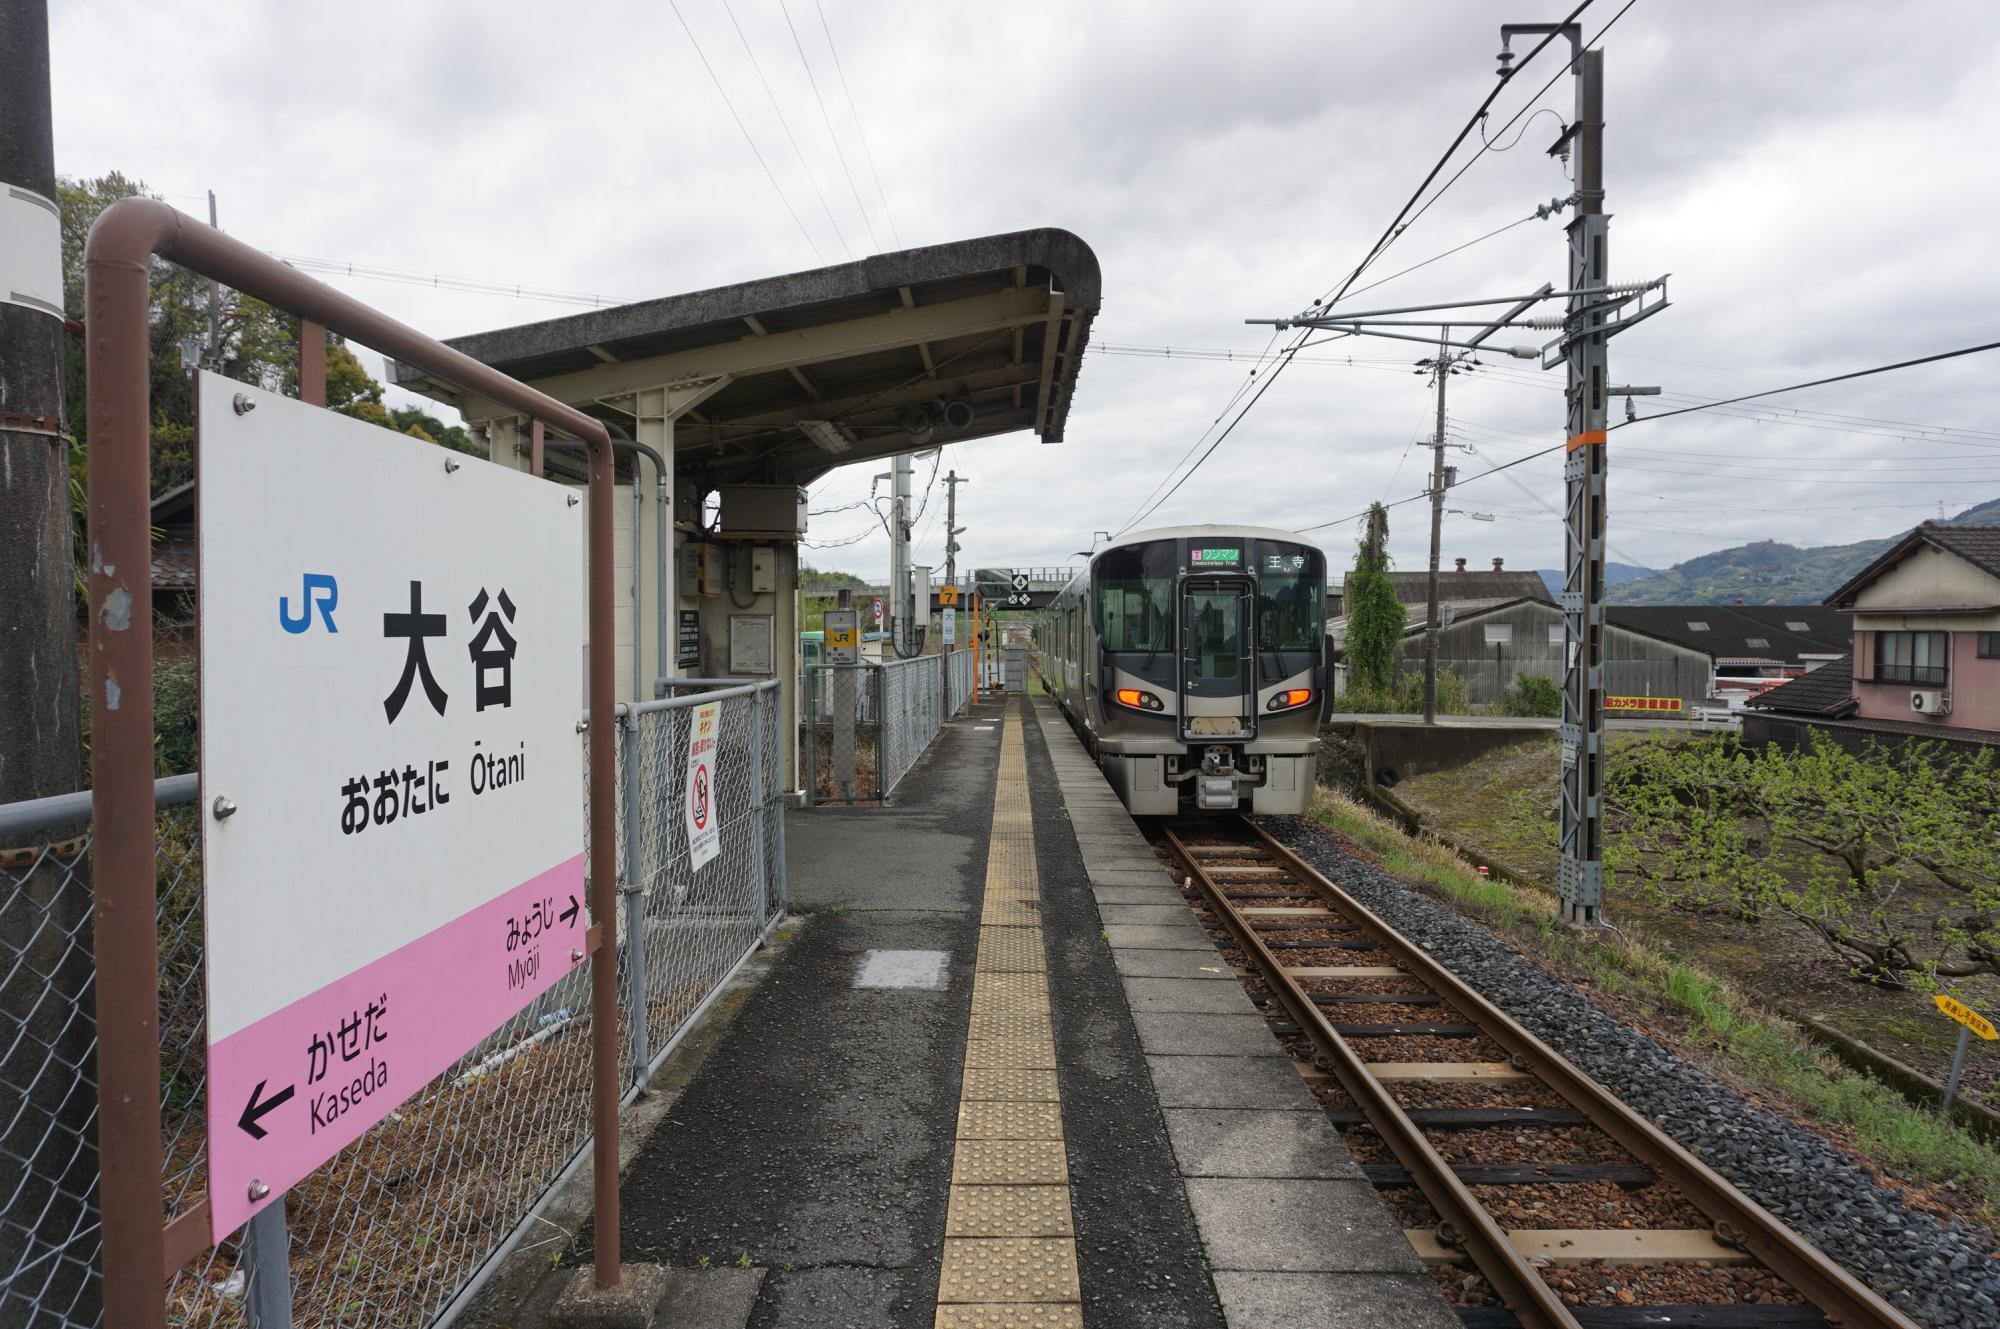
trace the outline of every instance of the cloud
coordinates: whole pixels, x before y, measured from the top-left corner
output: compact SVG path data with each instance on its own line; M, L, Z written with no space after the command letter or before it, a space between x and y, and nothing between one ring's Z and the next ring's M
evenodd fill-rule
M791 207L781 202L668 5L593 5L364 3L310 11L243 1L196 22L138 2L59 5L52 19L59 171L127 170L193 212L215 188L227 230L274 251L632 300L814 266L898 234L907 246L1033 226L1066 225L1095 247L1105 276L1097 346L1259 349L1269 334L1242 321L1301 309L1355 265L1491 83L1499 19L1557 17L1567 5L1502 13L1474 0L1419 7L1172 3L957 5L826 2L838 71L811 0L734 0L742 41L719 0L680 0L680 8ZM1992 338L1989 220L1994 213L2000 11L1966 0L1897 6L1640 0L1606 37L1607 183L1615 277L1673 276L1674 308L1613 343L1613 378L1713 398ZM1613 435L1612 536L1620 558L1659 565L1753 537L1819 544L1888 532L2000 493L2000 436L1942 439L1889 426L1783 415L1788 406L1878 420L2000 429L1991 365L1964 361L1778 400L1762 420L1698 414ZM1053 564L1125 520L1247 381L1245 363L1098 352L1085 360L1064 445L1012 437L956 449L966 563ZM1402 342L1347 342L1291 366L1208 462L1150 520L1312 525L1422 490L1433 400ZM1489 153L1366 274L1363 285L1518 218L1571 187L1545 148L1557 121L1541 114L1507 151ZM1452 381L1451 434L1463 477L1561 439L1560 373L1496 357L1488 371ZM1561 561L1559 460L1546 458L1467 485L1449 506L1496 513L1493 524L1448 518L1444 556L1554 567ZM1563 219L1534 221L1359 297L1386 305L1512 294L1564 276ZM561 306L344 278L335 284L444 336L555 316ZM1424 503L1394 509L1391 548L1402 567L1421 567L1427 544ZM873 576L888 563L878 533L809 557ZM1560 66L1549 52L1498 99L1494 129ZM873 466L828 476L815 509L865 499ZM942 484L931 493L917 560L942 564ZM852 508L814 520L816 542L868 531L873 515ZM868 138L865 149L840 88L843 71ZM1352 527L1319 533L1344 561ZM1561 78L1541 104L1566 112L1570 89ZM1589 28L1618 11L1598 0Z

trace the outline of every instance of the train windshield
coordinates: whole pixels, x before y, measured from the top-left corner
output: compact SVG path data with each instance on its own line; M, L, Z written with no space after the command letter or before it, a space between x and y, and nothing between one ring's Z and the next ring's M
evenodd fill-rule
M1108 550L1096 561L1094 576L1098 596L1097 613L1101 647L1104 651L1153 651L1171 649L1172 605L1176 569L1175 546L1170 542L1157 542Z
M1258 579L1258 647L1283 651L1321 650L1324 629L1325 557L1318 550L1302 545L1260 540L1253 542L1253 557Z

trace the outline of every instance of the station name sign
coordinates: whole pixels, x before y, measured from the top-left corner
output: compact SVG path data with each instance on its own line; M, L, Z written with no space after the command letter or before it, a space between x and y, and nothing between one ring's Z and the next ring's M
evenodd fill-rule
M575 729L583 702L582 509L562 487L215 375L199 381L201 721L211 1223L217 1241L427 1086L580 963L585 950L582 753Z

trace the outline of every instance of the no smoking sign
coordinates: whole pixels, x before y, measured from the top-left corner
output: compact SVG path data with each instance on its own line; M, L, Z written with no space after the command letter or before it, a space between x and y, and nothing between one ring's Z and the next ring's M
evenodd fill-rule
M714 766L717 758L721 702L708 702L691 709L684 807L684 816L692 866L697 871L720 854L719 829L715 824L713 801Z

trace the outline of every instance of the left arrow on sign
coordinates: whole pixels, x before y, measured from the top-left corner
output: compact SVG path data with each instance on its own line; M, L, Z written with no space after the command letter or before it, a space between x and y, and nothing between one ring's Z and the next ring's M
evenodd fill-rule
M558 915L559 919L570 924L573 929L580 910L579 898L573 894L570 897L569 907Z
M239 1118L238 1126L254 1139L264 1139L269 1133L260 1124L262 1118L271 1111L294 1097L295 1087L288 1085L267 1099L260 1100L267 1082L260 1080L253 1090Z

